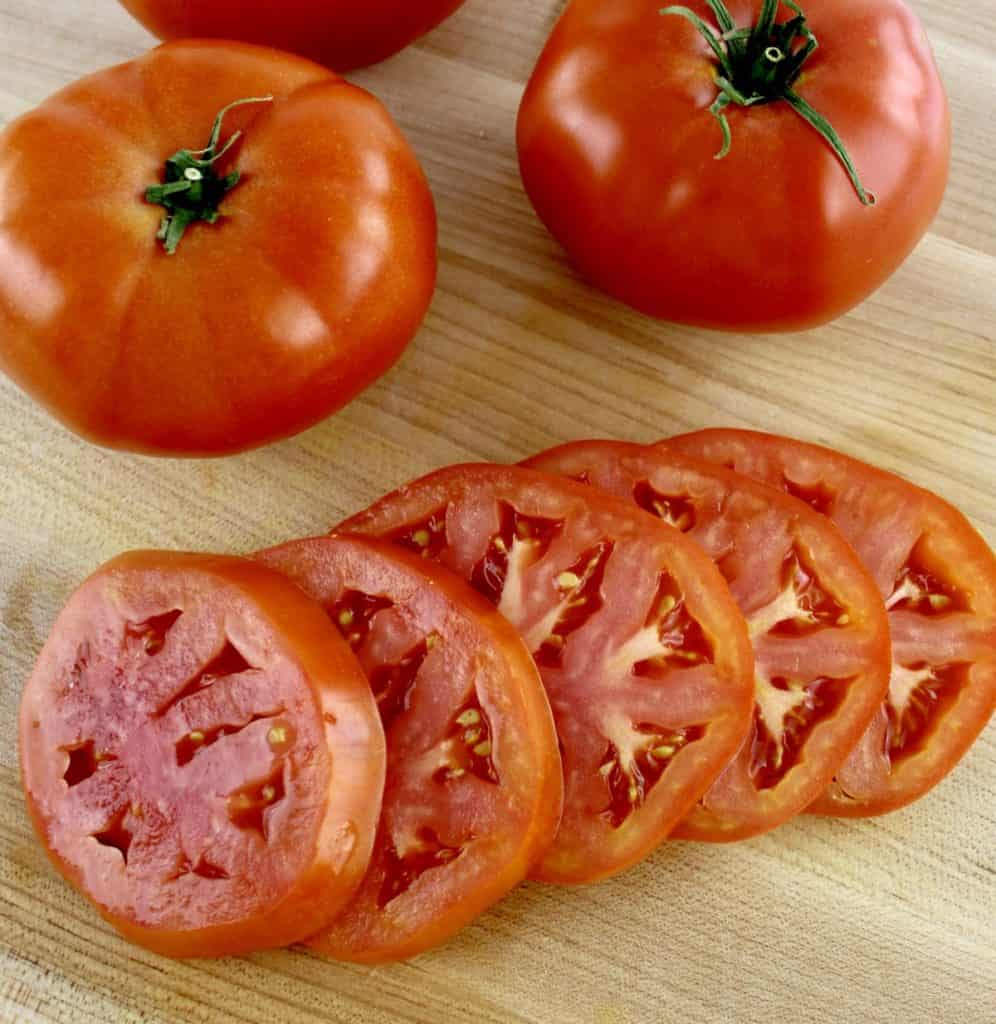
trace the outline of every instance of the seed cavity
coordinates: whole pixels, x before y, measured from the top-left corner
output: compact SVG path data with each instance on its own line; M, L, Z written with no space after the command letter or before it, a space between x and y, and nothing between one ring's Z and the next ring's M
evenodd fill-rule
M327 608L329 618L354 650L358 649L369 634L374 619L379 612L393 607L393 603L385 597L367 594L360 591L350 590L344 592L334 604Z
M126 823L130 809L126 807L115 815L104 829L93 836L100 845L116 849L120 852L125 866L128 862L129 852L133 839L133 832Z
M642 806L672 761L684 748L700 739L704 734L704 728L697 725L671 729L650 723L640 723L631 727L627 735L619 735L615 742L610 742L597 772L608 789L609 800L600 816L614 828L620 828L635 810Z
M115 760L115 756L109 752L95 750L95 743L92 739L84 743L59 749L69 755L69 761L63 776L64 780L70 788L78 785L96 773L101 764Z
M443 867L456 861L465 849L461 846L446 846L432 828L424 827L418 830L416 841L401 855L393 844L386 849L384 860L384 879L378 894L378 907L382 909L409 890L420 877L429 871Z
M446 546L446 506L419 522L408 524L387 538L391 541L405 547L426 558L436 558Z
M228 814L232 823L241 829L258 833L265 840L269 840L268 821L270 810L285 797L284 764L282 758L274 767L269 777L256 783L251 783L230 794L228 801Z
M146 655L153 657L162 651L168 634L182 614L180 610L174 609L161 615L151 617L143 623L135 624L129 624L126 628L126 636L138 639Z
M166 715L183 700L209 687L222 678L255 670L230 641L226 641L220 653L213 659L183 687L156 710L153 717L159 718Z
M643 509L671 526L684 532L691 530L696 524L697 516L694 504L686 495L668 495L656 490L648 481L641 481L635 485L633 494L635 502Z
M470 774L488 783L498 783L499 777L493 758L494 750L490 724L474 693L465 705L456 712L441 746L445 754L445 762L435 772L433 778L441 784Z
M199 754L212 746L224 737L237 735L256 722L275 718L283 713L283 708L277 708L252 715L248 720L242 723L226 723L207 729L194 729L182 737L175 745L176 759L177 765L181 767L187 765ZM286 723L281 723L273 728L288 727ZM271 728L271 733L275 730Z
M581 629L603 606L602 583L614 545L608 541L602 541L580 555L575 562L557 576L557 585L565 593L560 604L553 609L548 617L536 626L527 639L527 644L534 649L534 658L541 667L558 667L562 661L567 640L571 634Z

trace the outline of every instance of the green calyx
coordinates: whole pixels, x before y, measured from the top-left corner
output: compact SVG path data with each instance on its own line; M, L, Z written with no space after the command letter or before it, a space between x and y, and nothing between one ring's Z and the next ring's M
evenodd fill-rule
M216 117L208 146L200 150L180 150L166 161L164 183L151 186L145 192L146 202L163 207L166 211L156 237L163 243L167 255L173 255L189 226L199 220L213 225L221 215L219 208L221 201L240 182L240 174L235 170L221 177L214 167L241 137L242 132L235 132L222 146L220 142L223 120L232 108L247 104L272 102L273 96L242 98L224 107Z
M719 92L710 109L722 130L722 145L715 158L722 159L730 151L732 136L724 109L731 104L748 107L783 100L826 140L843 166L862 204L872 206L876 198L863 187L856 169L843 143L830 123L792 88L802 72L805 62L818 46L818 41L808 25L803 10L792 0L763 0L757 23L752 27L737 27L723 0L706 0L719 28L713 27L686 6L672 6L659 10L661 15L677 15L691 22L710 46L718 62L715 79ZM781 2L793 12L793 18L777 24L775 18Z

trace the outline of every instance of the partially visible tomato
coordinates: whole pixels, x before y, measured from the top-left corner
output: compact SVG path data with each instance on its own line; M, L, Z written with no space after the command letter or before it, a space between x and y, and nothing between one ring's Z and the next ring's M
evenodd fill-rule
M677 838L719 841L742 839L772 829L801 812L821 794L878 710L888 684L890 664L888 619L875 583L835 526L800 500L721 467L668 450L614 442L582 441L552 449L528 460L528 466L578 479L628 500L686 533L714 558L746 618L754 648L756 699L753 724L737 755L672 835Z
M432 197L416 157L378 100L319 66L281 52L237 43L182 42L158 48L141 58L80 80L7 127L0 141L0 367L73 430L103 445L160 454L221 455L299 432L342 406L392 366L413 336L430 302L436 274L436 224ZM229 109L209 152L199 154L224 108L249 97L259 100Z
M464 0L120 0L124 7L161 39L208 37L239 40L271 46L306 56L342 72L386 59L429 31L459 8Z
M575 482L517 467L466 465L446 468L405 486L343 524L339 530L383 537L447 566L483 592L521 633L539 668L556 721L565 775L565 809L556 841L532 875L561 884L592 881L623 870L651 852L688 812L738 750L752 719L752 654L745 624L718 570L693 541L630 505Z
M124 936L167 956L207 956L240 953L298 942L330 921L354 892L368 864L379 814L385 767L384 737L375 706L358 662L319 609L280 574L246 560L140 551L113 560L82 585L60 615L21 698L20 751L25 797L39 837L58 868Z
M517 632L488 602L454 574L404 549L368 538L335 537L293 542L257 556L266 564L286 574L323 607L353 647L373 687L387 736L388 768L381 821L370 867L356 896L328 928L308 943L318 951L339 959L370 963L411 957L447 939L520 882L553 841L563 806L563 781L555 727L539 674Z
M893 658L888 694L871 724L829 788L810 809L817 813L861 817L888 812L919 798L951 771L986 725L996 706L996 557L965 517L941 498L894 475L829 449L787 438L740 430L708 430L670 439L665 446L727 466L798 496L832 519L853 546L876 581L889 612Z
M585 276L607 293L654 317L732 330L791 330L811 327L839 316L875 290L903 261L929 226L940 204L949 171L950 125L945 93L922 25L903 0L800 0L801 6L748 0L690 0L685 10L703 19L720 58L688 18L651 0L571 0L547 44L525 93L518 119L518 148L523 181L539 216ZM813 109L834 128L854 167L854 181L827 139L799 114ZM755 29L749 40L720 38L735 27ZM717 159L725 142L718 117L729 125L728 153Z

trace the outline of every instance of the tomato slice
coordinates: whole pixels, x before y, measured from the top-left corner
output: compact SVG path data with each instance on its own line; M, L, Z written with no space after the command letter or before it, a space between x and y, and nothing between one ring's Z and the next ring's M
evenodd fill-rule
M624 443L589 441L565 445L529 459L528 466L578 479L630 501L685 532L715 560L747 620L755 655L755 706L752 726L735 758L672 835L677 838L717 841L739 840L775 828L803 810L824 790L877 711L888 686L890 659L888 619L875 583L835 526L800 500L723 468L673 452Z
M519 635L485 600L456 575L396 546L368 538L334 537L293 542L257 556L295 581L311 598L322 605L354 649L372 685L387 735L388 765L382 816L371 864L356 896L326 931L308 943L319 952L340 959L371 963L411 957L445 940L517 885L551 844L559 822L563 800L562 772L553 719L539 675Z
M60 615L23 693L20 715L21 766L27 803L39 836L57 867L124 936L167 956L214 956L280 946L303 939L329 922L356 890L369 861L379 812L385 769L384 737L375 705L358 662L319 608L281 575L247 560L138 551L111 561L81 586Z
M482 591L522 634L539 667L557 725L565 775L565 814L553 845L532 876L561 883L591 881L616 873L647 855L692 808L740 746L751 720L753 659L746 626L718 570L693 541L628 504L577 483L518 467L463 465L442 470L407 485L342 525L339 530L381 536L444 564Z
M873 575L889 611L893 657L888 693L873 721L831 785L809 810L839 816L869 816L893 810L918 799L949 773L982 731L996 706L996 557L962 514L940 498L896 476L829 449L773 435L735 430L708 430L668 440L667 447L728 466L794 494L833 519Z

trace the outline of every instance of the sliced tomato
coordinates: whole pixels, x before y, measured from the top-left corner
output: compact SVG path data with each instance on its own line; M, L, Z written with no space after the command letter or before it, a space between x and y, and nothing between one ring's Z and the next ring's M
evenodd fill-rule
M121 557L99 570L75 593L59 617L23 694L20 715L20 753L26 800L37 831L58 869L128 938L167 956L213 956L279 946L303 939L329 922L353 894L367 867L375 834L386 765L383 732L367 682L354 656L319 608L281 575L247 560L138 551Z
M672 835L678 838L718 841L741 839L772 829L804 810L823 791L874 716L887 690L890 662L888 619L875 583L835 526L800 500L721 467L666 450L614 442L588 441L565 445L531 458L526 465L581 480L627 500L678 528L700 544L716 562L746 618L756 657L754 722L737 755Z
M452 569L486 595L523 636L538 665L556 721L565 775L565 812L554 844L532 874L535 878L562 883L591 881L616 873L647 855L687 814L739 748L751 720L753 661L745 623L718 570L694 542L622 501L571 481L517 467L466 465L441 470L404 487L342 525L340 530L384 537Z
M286 574L323 607L353 647L372 684L387 735L388 768L381 822L370 866L355 898L326 931L308 943L319 952L340 959L370 963L411 957L448 938L519 883L552 843L560 818L563 799L562 771L553 719L539 675L519 635L488 602L454 574L393 545L368 538L336 537L293 542L257 556L266 564Z
M735 430L708 430L671 439L666 446L718 463L787 491L833 519L873 575L889 611L893 658L888 694L867 731L824 794L810 807L813 812L843 816L867 816L891 811L919 798L949 773L984 728L996 705L996 557L963 515L942 499L896 476L829 449L773 435Z

